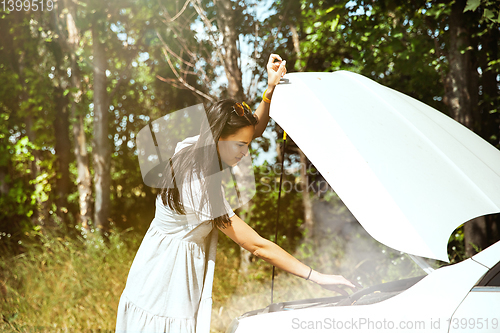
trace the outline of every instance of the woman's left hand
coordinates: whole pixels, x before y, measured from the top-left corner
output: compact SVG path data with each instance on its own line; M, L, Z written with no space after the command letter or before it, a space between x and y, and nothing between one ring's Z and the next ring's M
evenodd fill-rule
M268 87L273 88L278 84L280 80L286 73L286 61L281 59L280 55L275 54L271 54L268 61L266 68L267 68L268 78Z
M337 292L345 296L348 296L348 293L344 290L339 287L342 286L346 286L354 290L358 288L352 282L340 275L329 275L323 274L313 271L314 274L311 276L311 280L326 289Z

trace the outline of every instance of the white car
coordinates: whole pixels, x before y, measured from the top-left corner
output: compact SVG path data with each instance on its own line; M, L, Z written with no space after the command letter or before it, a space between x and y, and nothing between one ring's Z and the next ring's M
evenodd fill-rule
M378 241L394 249L410 254L414 258L424 257L448 262L447 245L451 233L462 224L475 217L500 212L500 151L449 117L416 100L358 74L344 71L331 73L295 73L286 75L286 80L277 87L271 105L271 115L310 159L367 232ZM265 332L372 332L500 332L500 241L469 259L434 270L424 266L426 261L416 260L429 274L368 287L349 295L276 303L265 308L248 312L235 319L228 328L227 333Z
M500 265L499 261L500 241L475 256L460 263L440 268L425 276L390 282L363 289L347 297L341 296L275 303L265 308L248 312L233 320L227 332L233 333L258 332L319 332L324 331L347 332L355 331L364 332L376 331L415 332L500 332Z

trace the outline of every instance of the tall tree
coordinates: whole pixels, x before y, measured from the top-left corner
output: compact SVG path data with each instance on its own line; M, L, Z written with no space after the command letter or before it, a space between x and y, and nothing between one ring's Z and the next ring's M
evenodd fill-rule
M70 173L71 151L71 142L69 132L69 112L67 95L64 93L69 87L66 71L67 67L64 58L64 52L61 43L58 41L50 41L49 46L55 62L55 71L57 74L52 81L54 85L55 119L54 127L55 131L55 155L57 159L56 172L55 202L57 208L55 213L61 220L62 226L67 227L68 221L68 197L70 193L71 185ZM58 32L57 36L63 35L57 20L58 15L51 15L51 30ZM58 36L55 40L60 40Z
M236 28L236 15L234 15L234 2L230 0L218 0L213 2L217 5L217 23L222 35L224 52L223 57L221 60L224 65L227 81L228 79L228 96L241 102L244 98L242 80L242 73L239 64L240 55L237 45L239 34Z
M472 53L473 45L470 36L474 26L469 23L467 19L471 16L471 13L464 13L466 0L457 0L451 6L451 12L449 16L449 31L448 54L449 68L446 77L445 85L447 93L444 100L450 111L452 117L473 131L479 132L480 122L477 104L478 90L478 74L476 70L477 66L472 63ZM479 248L485 248L488 241L486 220L483 215L470 221L464 225L465 247L466 255L469 257L476 253L474 247Z
M244 69L241 68L243 62L240 44L240 40L246 36L257 41L256 29L257 23L249 13L248 5L243 1L222 0L210 1L195 0L186 2L181 9L173 3L165 4L161 9L163 28L157 27L157 34L162 46L164 54L174 77L170 75L161 79L179 88L188 89L202 98L202 100L210 103L225 96L239 100L244 100L251 105L256 101L256 90L252 91L261 75L252 75L246 94L243 86L242 71L252 71L253 65L253 74L264 68L265 64L255 72L258 58L260 59L261 52L247 52L249 66ZM217 73L224 72L227 83L219 79ZM192 30L193 25L198 29ZM256 43L255 48L261 47Z
M68 55L69 61L70 80L68 88L70 99L69 107L73 139L73 149L76 160L77 177L76 181L78 193L78 211L77 216L79 223L85 230L90 230L89 222L91 218L92 192L92 184L84 123L84 113L85 109L82 108L82 97L84 93L82 85L81 71L79 66L77 53L81 51L80 45L82 32L77 23L78 8L76 2L69 0L65 0L61 3L60 13L57 17L62 16L63 20L57 23L62 26L59 40L66 55Z
M94 125L93 147L92 151L94 166L94 182L95 202L94 225L100 232L108 228L108 218L110 202L110 179L111 145L108 137L109 129L109 109L106 79L107 61L105 45L101 40L106 31L106 26L103 22L104 18L96 13L92 25L93 65L94 66L93 77L93 83Z

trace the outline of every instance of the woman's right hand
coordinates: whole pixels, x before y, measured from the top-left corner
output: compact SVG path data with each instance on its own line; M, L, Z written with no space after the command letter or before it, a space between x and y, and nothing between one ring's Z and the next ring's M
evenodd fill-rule
M330 290L335 291L345 296L348 296L348 293L344 290L339 287L341 286L345 286L349 287L354 290L357 288L352 282L340 275L328 275L313 271L311 275L310 280L318 284L324 288Z
M280 80L286 73L286 61L282 60L280 56L276 54L271 54L266 67L268 75L268 89L273 89L278 84Z

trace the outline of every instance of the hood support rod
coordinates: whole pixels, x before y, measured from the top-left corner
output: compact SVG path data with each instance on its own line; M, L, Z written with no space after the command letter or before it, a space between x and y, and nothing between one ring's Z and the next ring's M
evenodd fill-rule
M275 234L274 242L277 244L278 238L278 228L279 224L280 208L280 204L281 192L282 184L284 169L284 162L286 143L286 133L284 130L283 135L283 145L282 149L281 168L279 190L277 208L277 216ZM271 295L271 304L273 304L273 297L274 283L275 271L275 267L273 264L272 274Z

